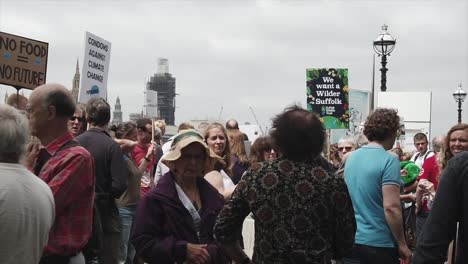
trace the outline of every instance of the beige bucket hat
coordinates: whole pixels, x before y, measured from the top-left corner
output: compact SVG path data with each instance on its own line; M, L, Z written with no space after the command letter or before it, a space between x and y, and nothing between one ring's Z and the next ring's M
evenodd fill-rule
M162 157L162 162L169 167L172 172L174 168L174 162L180 158L182 154L182 150L189 145L193 143L197 143L203 146L205 151L206 157L205 161L204 172L206 173L213 170L215 162L219 162L224 163L223 159L214 153L207 145L204 141L203 136L197 131L193 129L186 130L182 130L177 133L172 141L172 142L170 151Z

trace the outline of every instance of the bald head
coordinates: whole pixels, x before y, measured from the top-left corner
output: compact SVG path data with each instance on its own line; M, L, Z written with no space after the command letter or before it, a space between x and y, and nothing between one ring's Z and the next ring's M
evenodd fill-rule
M441 135L437 136L432 139L432 149L436 152L440 152L444 144L445 140L445 136Z
M238 123L235 119L231 119L227 121L225 127L228 129L236 129L238 130L239 128Z
M55 109L55 113L57 117L66 117L68 118L74 115L75 109L75 104L70 91L61 84L51 83L52 84L47 84L37 87L32 93L30 97L31 103L32 104L36 103L41 104L45 107L53 106Z

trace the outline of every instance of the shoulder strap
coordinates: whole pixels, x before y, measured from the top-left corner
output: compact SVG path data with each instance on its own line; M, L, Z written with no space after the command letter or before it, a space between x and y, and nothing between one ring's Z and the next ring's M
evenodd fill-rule
M52 156L45 150L43 150L37 159L36 164L34 168L34 171L35 175L39 175L39 174L43 167ZM65 149L77 146L80 146L79 142L77 140L73 139L71 139L64 144L57 150L56 154L61 151Z
M425 161L426 160L428 155L431 153L433 153L433 151L432 150L428 150L424 156L423 161Z

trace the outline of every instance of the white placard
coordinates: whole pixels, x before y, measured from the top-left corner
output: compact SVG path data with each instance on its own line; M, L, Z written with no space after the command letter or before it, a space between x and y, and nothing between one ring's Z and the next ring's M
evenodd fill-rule
M155 118L159 117L157 106L157 102L158 98L157 97L158 93L156 91L150 90L145 90L144 95L145 93L145 103L144 107L146 116L150 118Z
M80 92L78 102L85 103L92 97L101 97L107 100L107 82L111 50L111 43L89 32L86 32L85 37L85 44L83 68L82 71Z

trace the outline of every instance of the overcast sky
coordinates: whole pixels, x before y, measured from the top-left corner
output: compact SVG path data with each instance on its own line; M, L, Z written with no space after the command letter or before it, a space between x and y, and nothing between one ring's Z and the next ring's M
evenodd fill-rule
M242 122L256 123L248 107L253 108L262 126L269 126L271 117L287 106L297 102L305 106L305 69L313 67L349 68L349 85L351 89L370 90L372 79L372 41L380 34L382 24L390 25L388 30L397 40L396 48L388 59L388 91L433 91L432 135L444 133L457 121L457 106L451 95L461 82L468 92L468 5L466 0L414 1L246 1L122 1L46 1L0 0L0 31L49 42L49 51L47 81L61 83L71 88L77 58L83 64L84 34L88 31L112 42L112 47L108 83L109 102L114 106L116 97L120 97L125 120L129 113L142 111L144 84L157 69L157 57L169 58L170 71L176 78L177 106L176 123L192 119L217 118L222 110L221 119L235 118ZM379 58L376 62L376 90L380 85ZM468 121L468 101L463 104L464 121ZM12 88L0 84L3 99L4 91L13 92Z

